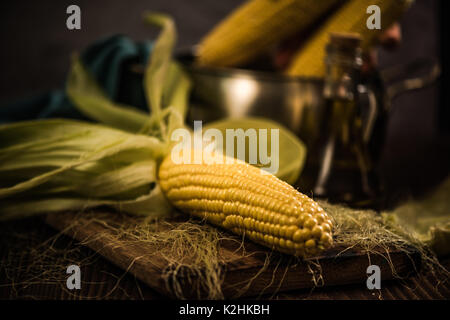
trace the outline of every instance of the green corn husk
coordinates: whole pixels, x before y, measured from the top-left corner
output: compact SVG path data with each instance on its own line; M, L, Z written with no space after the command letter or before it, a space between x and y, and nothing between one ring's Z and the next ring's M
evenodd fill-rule
M190 81L180 66L171 60L171 54L176 37L174 25L170 18L159 14L150 14L146 20L161 26L162 31L155 43L150 60L145 70L143 85L149 107L149 113L112 101L89 73L78 58L74 59L66 88L67 94L76 107L86 116L101 124L59 119L32 121L0 126L0 220L12 219L36 214L67 210L82 210L105 205L130 213L158 217L167 216L171 211L170 206L160 191L156 178L156 171L160 159L169 152L171 145L170 137L173 130L184 126L184 118L187 110ZM278 176L293 183L300 173L306 151L302 143L285 129L267 120L246 119L240 122L229 120L222 123L229 127L279 128L281 132L281 144L292 152L303 156L282 161ZM221 127L220 122L211 125Z
M248 129L258 129L267 130L268 134L274 129L278 130L279 140L277 151L278 151L278 169L275 175L290 184L294 184L298 179L303 169L306 159L307 149L303 142L298 137L291 133L289 129L278 123L266 118L252 117L239 118L241 119L229 118L209 123L204 128L205 131L209 129L216 129L220 130L224 138L228 129L241 129L245 131ZM228 154L228 156L240 158L237 152L237 144L235 144L233 154ZM246 157L239 160L248 161L250 142L246 146ZM260 163L258 158L258 164L253 164L263 169L269 165ZM271 151L271 140L268 136L267 141L267 148ZM225 154L227 152L225 143L220 151ZM256 145L257 150L259 150L259 141Z
M162 14L149 13L145 15L145 20L162 28L162 31L155 42L153 50L144 74L143 86L149 108L150 115L131 106L116 103L108 97L85 68L79 59L74 59L68 79L66 91L70 99L83 114L93 120L118 129L133 133L145 133L167 141L171 131L183 124L186 113L191 84L187 75L178 64L171 59L172 52L176 37L176 31L172 19Z
M68 78L66 90L68 96L77 108L86 116L94 120L119 129L129 132L137 133L142 129L149 120L149 115L142 111L130 106L120 105L112 101L99 86L83 65L79 59L75 58L72 65Z
M99 125L71 120L44 120L24 122L0 126L0 220L4 220L63 210L83 210L93 207L105 205L134 214L160 217L170 214L170 206L160 191L156 179L157 162L170 148L169 139L171 131L182 126L186 112L190 85L190 81L180 66L170 59L176 36L174 25L171 19L165 15L152 13L145 16L146 20L162 28L146 69L143 84L151 113L146 113L130 106L119 104L111 100L98 85L78 58L74 59L67 84L66 91L73 104L86 116L100 123Z
M156 162L166 151L166 145L154 137L132 134L103 126L68 120L44 120L19 123L0 127L0 138L2 145L0 152L0 175L2 176L0 194L1 220L26 216L33 214L64 210L80 210L101 205L108 205L131 213L158 216L167 214L169 207L156 184Z

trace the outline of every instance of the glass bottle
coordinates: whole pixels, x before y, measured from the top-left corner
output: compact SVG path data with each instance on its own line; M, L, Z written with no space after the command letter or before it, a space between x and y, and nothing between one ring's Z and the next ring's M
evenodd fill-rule
M370 200L375 195L369 177L373 168L363 136L363 125L361 107L359 101L360 92L365 91L361 83L361 77L362 55L360 45L361 39L358 34L332 33L326 49L326 55L325 62L326 70L323 93L325 100L324 119L321 130L321 137L319 141L319 166L315 185L313 191L315 196L325 196L331 199L352 203Z

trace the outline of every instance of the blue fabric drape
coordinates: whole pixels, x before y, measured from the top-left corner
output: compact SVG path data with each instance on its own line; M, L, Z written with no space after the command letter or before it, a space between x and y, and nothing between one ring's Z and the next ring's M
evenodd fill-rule
M151 52L152 42L136 43L124 35L114 35L99 40L84 50L80 56L83 63L111 99L147 110L142 84L142 76L130 71L130 65L145 65ZM70 101L66 95L64 89L47 92L27 99L23 99L0 106L0 123L5 123L35 119L54 118L69 118L89 121Z

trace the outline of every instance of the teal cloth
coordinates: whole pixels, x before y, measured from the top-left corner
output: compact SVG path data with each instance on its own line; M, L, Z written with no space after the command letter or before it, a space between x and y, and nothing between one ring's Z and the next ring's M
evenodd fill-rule
M136 43L124 35L114 35L102 39L89 46L80 56L83 63L107 94L112 100L134 106L143 110L147 110L142 83L142 76L130 71L130 66L136 64L145 65L151 52L152 46L151 42ZM0 106L0 123L7 123L34 119L55 118L69 118L89 121L71 102L65 93L64 89L47 92L30 98L20 100Z

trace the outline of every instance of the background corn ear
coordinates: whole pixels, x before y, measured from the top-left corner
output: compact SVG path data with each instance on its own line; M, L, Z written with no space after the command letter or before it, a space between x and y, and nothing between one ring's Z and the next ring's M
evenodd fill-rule
M283 252L300 256L306 256L318 253L319 251L332 245L332 220L316 202L296 190L290 185L280 180L273 175L264 173L258 168L241 161L233 159L234 163L212 164L175 164L169 154L159 168L159 181L162 191L174 206L185 212L250 239L267 247Z
M411 0L375 0L371 1L355 0L351 0L335 12L324 25L315 33L301 50L296 54L286 72L290 76L302 76L323 77L325 72L325 66L324 62L325 54L325 47L329 39L330 32L338 32L359 33L362 37L361 49L366 50L375 43L380 33L384 31L400 18L413 1ZM376 5L380 7L381 11L381 30L375 29L371 30L367 28L366 21L369 16L366 12L368 5Z
M203 65L208 65L221 67L241 65L282 40L308 27L335 5L344 0L249 0L234 11L201 40L198 51L198 64Z

